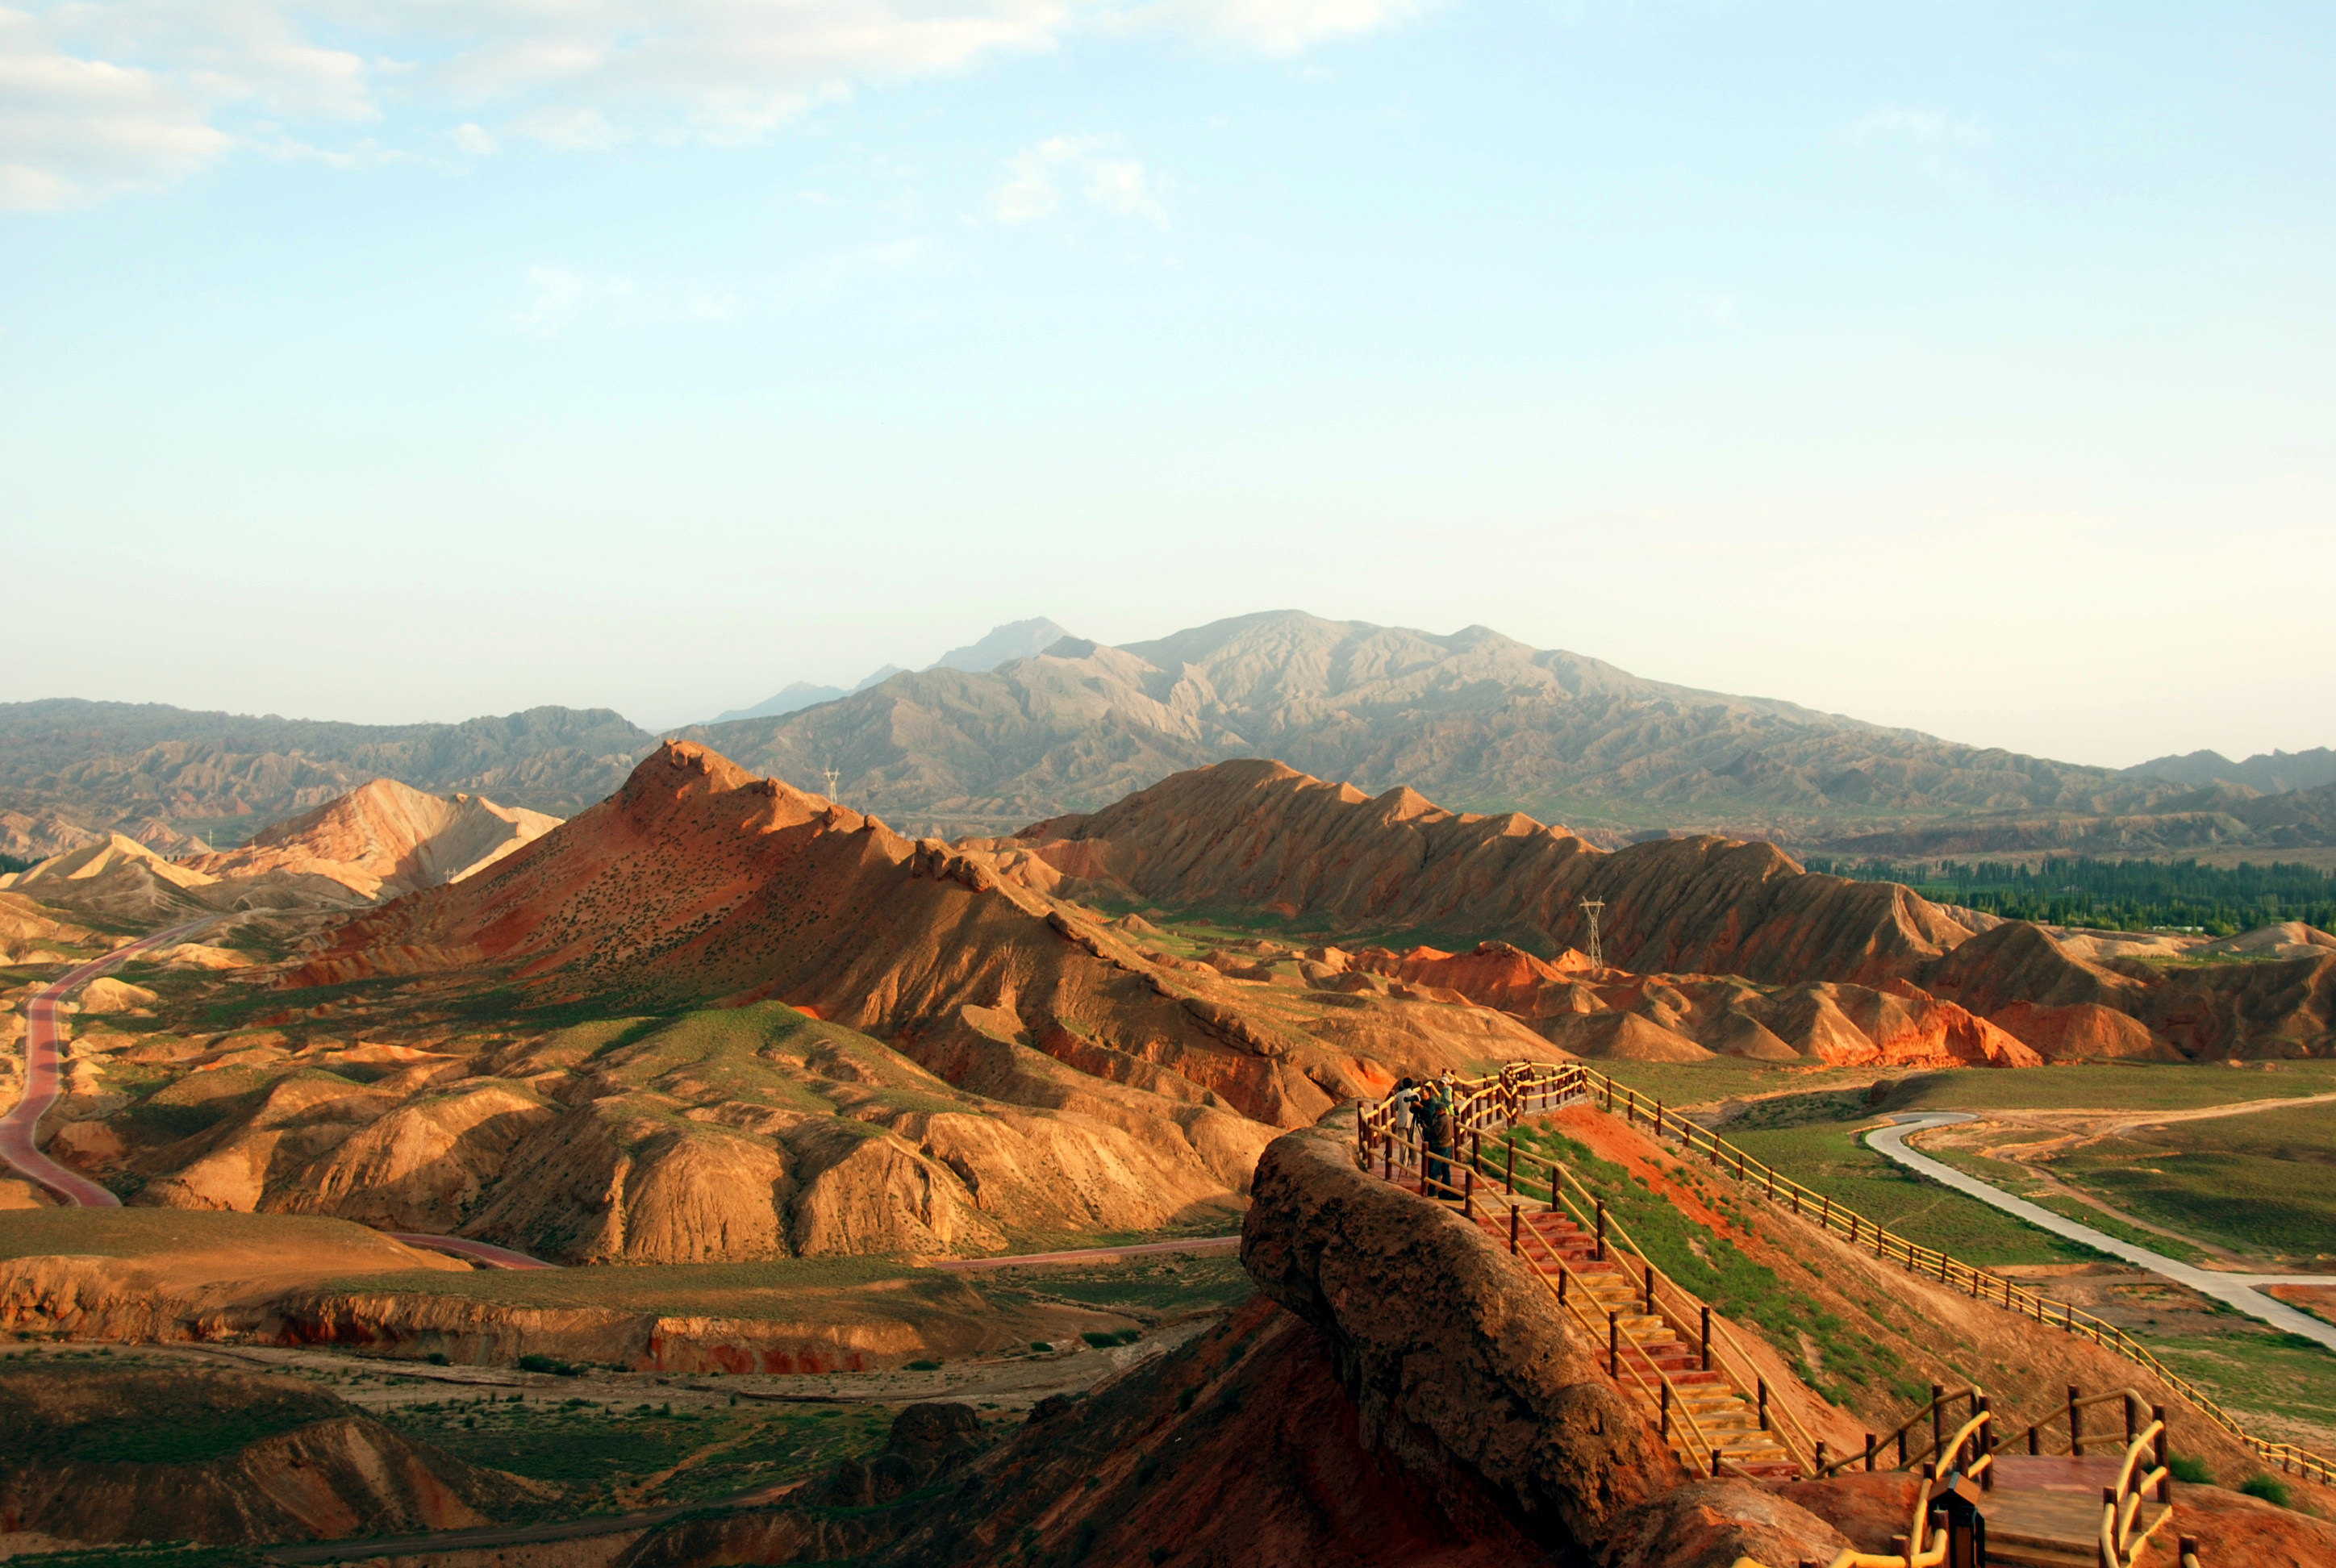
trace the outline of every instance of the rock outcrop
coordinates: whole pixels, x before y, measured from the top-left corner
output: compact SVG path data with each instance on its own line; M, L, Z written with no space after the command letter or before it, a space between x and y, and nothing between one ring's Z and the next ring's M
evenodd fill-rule
M1356 1169L1350 1115L1341 1112L1322 1125L1278 1138L1261 1159L1241 1257L1261 1290L1324 1335L1367 1441L1420 1470L1456 1467L1478 1477L1544 1545L1615 1564L1721 1567L1757 1549L1771 1561L1828 1560L1846 1544L1826 1524L1750 1483L1720 1479L1685 1488L1686 1471L1603 1373L1584 1337L1568 1328L1553 1300L1459 1215ZM1728 1521L1726 1529L1702 1528L1705 1512Z
M876 820L743 771L696 746L675 744L643 763L623 791L467 880L413 894L343 924L287 979L307 986L413 976L474 990L511 985L531 1005L584 1001L615 1015L711 1003L718 1009L646 1037L542 1040L489 1059L447 1060L391 1097L383 1082L273 1088L199 1138L139 1154L149 1203L304 1208L422 1229L457 1225L562 1259L647 1261L812 1252L994 1251L1013 1234L1158 1227L1236 1201L1271 1130L1307 1123L1339 1097L1383 1091L1397 1076L1564 1054L1519 1020L1442 988L1316 989L1280 964L1198 965L1142 946L1145 934L1016 882L989 853L903 839ZM499 1120L514 1136L455 1147L455 1105L499 1082L530 1099ZM804 1115L804 1085L825 1105Z
M372 902L425 887L458 881L486 868L559 824L560 819L465 794L432 795L387 778L376 779L316 809L266 827L240 849L193 856L180 864L226 882L283 886L330 897L317 883L331 883L359 902Z
M113 833L102 842L48 859L24 872L0 876L0 889L13 891L45 904L60 905L113 920L159 923L200 912L210 907L200 895L218 880L205 873L175 864L133 839Z
M1176 775L1095 813L1039 822L1011 841L1046 866L1063 891L1186 908L1246 907L1286 919L1291 930L1339 939L1355 930L1458 932L1556 951L1589 947L1584 900L1601 900L1603 950L1618 967L1642 972L1729 974L1783 984L1811 979L1874 983L1905 978L1971 934L1941 910L1902 887L1808 873L1772 845L1708 837L1656 841L1610 852L1523 814L1451 813L1405 787L1374 797L1271 761L1240 760ZM1034 866L1026 880L1050 881Z

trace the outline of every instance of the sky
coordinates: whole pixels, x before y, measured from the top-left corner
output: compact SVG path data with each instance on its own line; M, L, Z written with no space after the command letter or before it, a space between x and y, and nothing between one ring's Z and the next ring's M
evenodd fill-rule
M919 667L1000 622L1040 614L1112 643L1270 608L1448 632L1474 624L1675 680L2083 763L2336 745L2336 9L2325 5L1326 0L0 0L0 557L13 579L0 702L68 696L389 724L568 703L665 727L756 701L794 679L848 685L881 663Z

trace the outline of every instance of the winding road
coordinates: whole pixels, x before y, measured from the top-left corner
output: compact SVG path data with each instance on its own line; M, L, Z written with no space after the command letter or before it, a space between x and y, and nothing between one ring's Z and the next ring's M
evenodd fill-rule
M1954 1112L1903 1116L1865 1135L1866 1143L1887 1159L2039 1227L2131 1263L2219 1300L2283 1330L2303 1336L2336 1350L2336 1327L2262 1293L2262 1287L2289 1284L2331 1285L2336 1278L2329 1274L2283 1275L2233 1273L2202 1269L2104 1232L2010 1193L1906 1146L1905 1138L1920 1132L1978 1119L1970 1113Z
M34 994L27 1002L24 1040L25 1089L17 1105L0 1119L0 1159L74 1207L120 1207L120 1199L104 1188L45 1157L35 1145L38 1123L60 1096L59 1073L68 1056L60 1011L71 992L140 953L177 941L218 918L207 917L155 932L80 966Z
M73 991L141 953L177 942L220 917L210 916L174 926L131 942L73 969L34 995L27 1003L24 1041L25 1089L17 1105L0 1117L0 1159L73 1207L119 1207L120 1200L112 1192L43 1155L35 1144L39 1122L61 1096L60 1071L70 1057L61 1010ZM483 1242L433 1234L392 1232L393 1239L415 1246L453 1254L507 1270L549 1270L559 1266Z

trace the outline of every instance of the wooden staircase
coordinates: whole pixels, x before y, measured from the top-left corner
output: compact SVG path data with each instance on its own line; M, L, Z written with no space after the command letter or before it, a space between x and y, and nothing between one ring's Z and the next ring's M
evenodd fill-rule
M1709 1461L1708 1446L1717 1446L1730 1467L1760 1479L1798 1478L1800 1470L1774 1434L1763 1428L1758 1410L1718 1372L1706 1369L1698 1348L1682 1340L1661 1317L1647 1312L1639 1287L1614 1261L1598 1258L1598 1241L1562 1212L1534 1212L1517 1215L1516 1251L1525 1262L1556 1284L1562 1272L1570 1272L1568 1290L1587 1290L1601 1320L1611 1314L1623 1332L1620 1355L1625 1371L1618 1380L1628 1392L1640 1389L1630 1372L1659 1368L1694 1422L1673 1416L1668 1438L1675 1451L1692 1458L1698 1473ZM1480 1214L1476 1222L1505 1248L1511 1225L1505 1213Z

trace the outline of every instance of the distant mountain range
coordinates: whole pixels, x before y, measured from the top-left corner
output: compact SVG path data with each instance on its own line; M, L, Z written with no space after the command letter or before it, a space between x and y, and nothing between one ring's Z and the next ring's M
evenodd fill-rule
M2129 768L2126 772L2196 786L2235 784L2267 795L2310 789L2336 783L2336 749L2321 747L2294 754L2275 751L2234 762L2210 749L2158 758Z
M1592 657L1532 648L1483 627L1442 636L1282 611L1241 617L1120 648L1072 638L986 674L939 669L901 676L822 706L684 732L754 768L812 782L832 760L852 801L923 832L1001 831L1062 812L1094 810L1171 773L1233 756L1262 755L1374 792L1405 784L1460 809L1524 811L1609 839L1708 827L1809 845L1977 816L2078 819L2143 812L2186 791L2160 781L1961 745L1771 700L1702 691L1644 679Z
M431 794L468 793L556 816L570 815L611 793L657 739L610 710L546 707L459 723L380 726L190 711L164 706L53 700L0 706L0 823L14 817L41 835L34 852L47 854L96 842L113 827L142 839L139 826L157 821L222 843L238 843L268 823L322 805L375 778L389 777ZM74 827L85 832L79 842L66 842Z
M1075 638L1043 618L1002 627L920 672L881 671L852 693L797 683L749 710L681 732L764 774L822 792L832 765L843 799L918 833L1003 833L1063 813L1095 810L1179 771L1237 756L1267 756L1375 793L1404 784L1459 810L1523 810L1610 844L1689 830L1765 837L1791 847L1881 856L2055 850L2127 855L2233 846L2265 850L2336 844L2336 755L2326 749L2233 762L2206 752L2123 770L2080 766L1956 743L1778 702L1649 681L1590 657L1531 648L1480 626L1445 636L1280 611L1240 617L1118 648ZM52 853L117 829L136 837L197 833L222 844L384 775L433 794L460 791L564 817L608 794L659 738L609 711L550 707L458 724L370 726L56 699L0 708L0 853Z
M979 672L991 670L1007 661L1037 655L1070 633L1049 618L1038 618L1001 625L973 644L951 649L929 667ZM796 681L750 708L725 711L708 723L716 724L752 718L781 716L851 695L845 688ZM851 693L866 689L902 672L901 667L887 663L850 689Z

